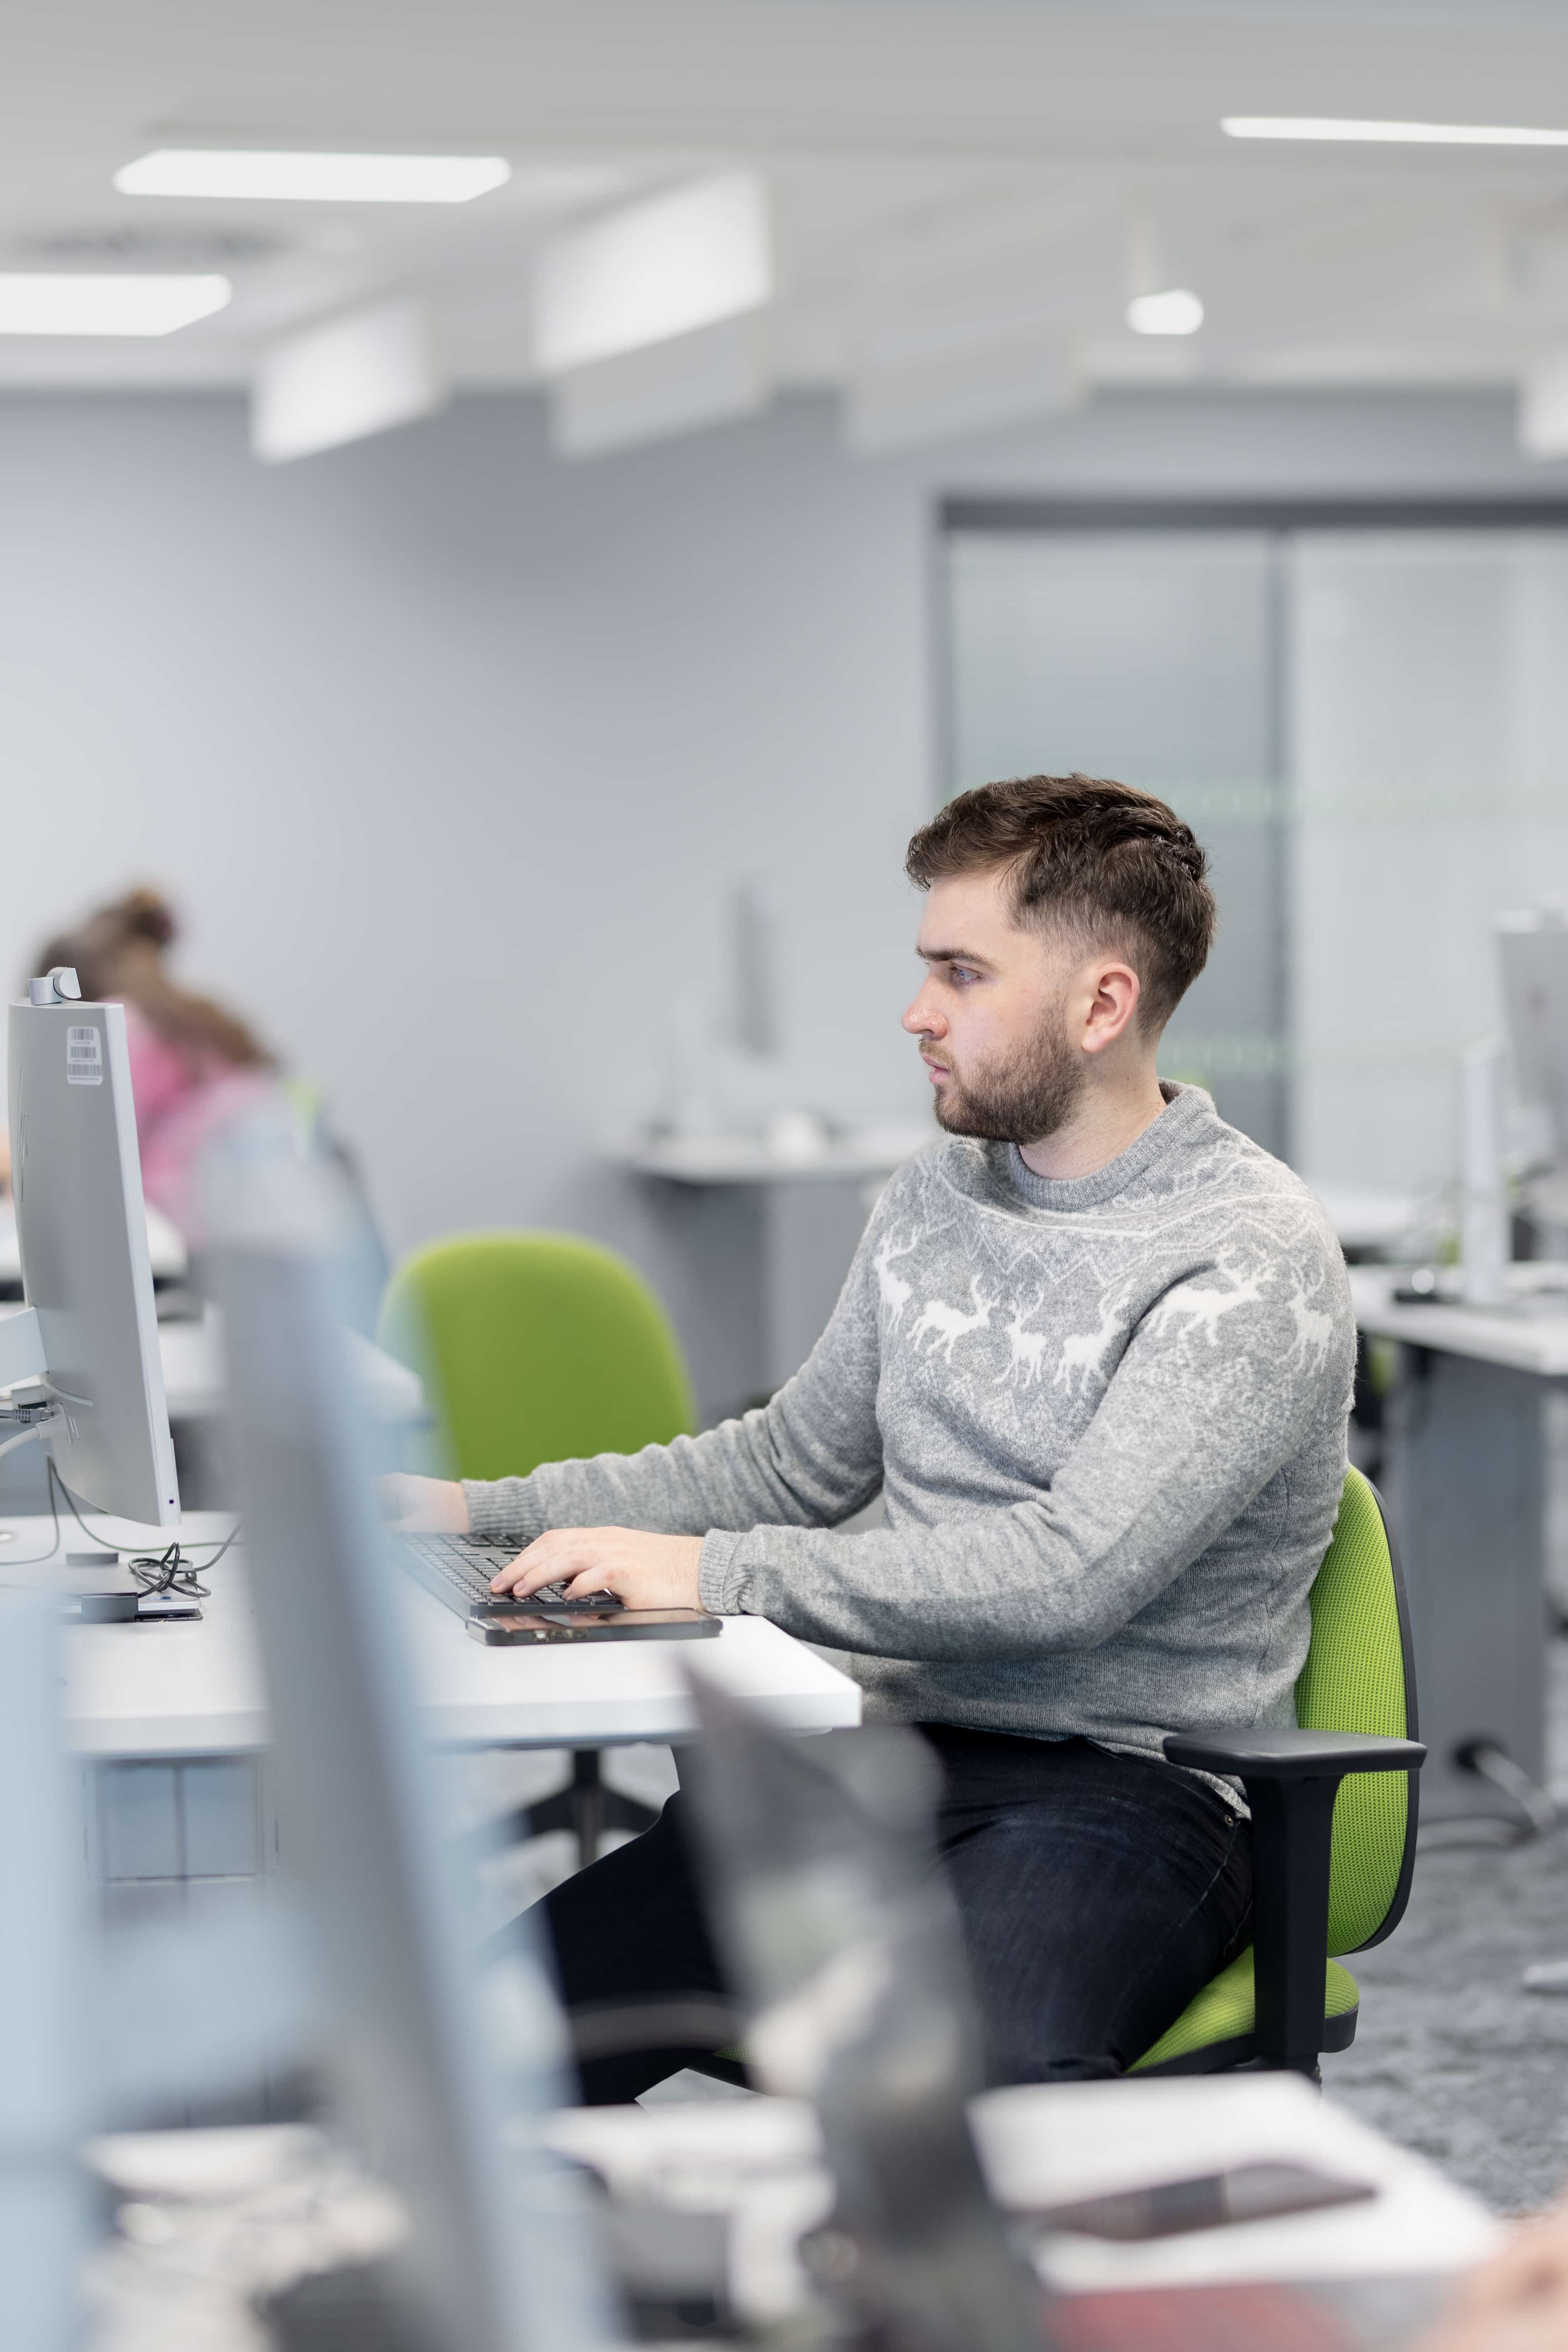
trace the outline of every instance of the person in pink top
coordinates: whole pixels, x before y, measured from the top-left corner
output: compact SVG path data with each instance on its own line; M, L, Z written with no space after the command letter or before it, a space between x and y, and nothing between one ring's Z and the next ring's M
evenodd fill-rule
M274 1093L278 1061L240 1018L212 1000L182 987L167 970L167 951L177 937L176 918L159 892L142 887L95 910L79 926L47 942L30 969L42 971L62 963L77 969L84 998L123 1002L144 1193L192 1241L199 1237L198 1164L210 1138L237 1112Z

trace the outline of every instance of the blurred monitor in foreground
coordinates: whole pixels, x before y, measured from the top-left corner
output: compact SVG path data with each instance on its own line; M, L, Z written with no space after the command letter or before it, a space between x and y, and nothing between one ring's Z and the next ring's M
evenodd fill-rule
M1011 2249L985 2186L965 2106L983 2084L980 2039L956 1910L935 1861L936 1769L915 1735L889 1727L807 1741L786 1736L693 1669L690 1679L703 1740L689 1765L715 1924L745 2001L747 2058L764 2090L810 2100L816 2111L838 2195L827 2229L816 2241L816 2259L886 2352L1018 2352L1047 2342L1043 2289Z
M555 2067L564 2040L559 2010L527 1935L485 1973L442 1822L410 1680L398 1578L375 1503L370 1435L356 1413L341 1308L347 1211L326 1170L302 1162L273 1136L239 1131L215 1152L208 1194L211 1276L230 1335L232 1439L271 1714L280 1855L310 1929L335 2101L360 2149L404 2200L411 2229L401 2256L353 2320L340 2308L326 2342L359 2342L374 2306L391 2305L405 2340L444 2352L585 2352L609 2336L563 2176L534 2146L535 2121L564 2095Z
M0 1323L0 1384L38 1382L21 1409L40 1408L39 1424L68 1490L98 1509L151 1527L177 1526L180 1506L159 1347L122 1005L80 1002L75 973L58 968L8 1013L9 1107L15 1203L25 1309Z

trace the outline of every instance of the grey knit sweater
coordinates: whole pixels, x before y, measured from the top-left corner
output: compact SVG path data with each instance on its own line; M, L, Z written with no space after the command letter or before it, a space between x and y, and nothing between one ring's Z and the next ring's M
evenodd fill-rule
M955 1139L900 1170L873 1213L829 1325L805 1366L764 1408L667 1447L544 1466L527 1477L466 1486L473 1530L528 1541L549 1527L615 1525L702 1535L701 1595L711 1612L762 1613L795 1635L849 1653L871 1716L1098 1742L1157 1757L1163 1732L1207 1725L1288 1724L1310 1630L1306 1596L1331 1531L1343 1475L1354 1329L1342 1256L1320 1206L1295 1175L1221 1120L1203 1090L1166 1086L1167 1108L1118 1160L1080 1181L1037 1179L1013 1147ZM836 1533L881 1487L884 1528Z

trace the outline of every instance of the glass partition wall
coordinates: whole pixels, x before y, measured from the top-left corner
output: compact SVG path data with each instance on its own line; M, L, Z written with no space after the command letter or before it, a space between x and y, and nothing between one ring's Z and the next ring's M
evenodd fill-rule
M1439 1196L1453 1183L1458 1154L1458 1068L1464 1047L1501 1022L1491 927L1502 909L1568 900L1568 513L1561 509L1166 509L1159 513L962 504L947 509L942 541L950 790L1004 775L1081 769L1155 791L1189 820L1211 851L1222 926L1213 962L1169 1029L1162 1068L1208 1084L1226 1116L1326 1185Z

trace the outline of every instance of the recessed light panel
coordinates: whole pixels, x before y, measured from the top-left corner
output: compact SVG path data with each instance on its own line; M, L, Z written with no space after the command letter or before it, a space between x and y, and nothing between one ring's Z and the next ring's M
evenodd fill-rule
M477 157L224 150L165 149L152 152L115 173L113 185L123 194L216 199L361 203L449 204L468 202L505 184L510 176L510 164L496 156Z
M92 273L0 273L0 334L55 336L152 337L166 335L224 309L232 297L231 282L222 275Z
M587 228L558 239L542 255L536 280L535 351L541 370L550 375L652 345L757 309L771 299L773 279L766 193L759 180L738 173L698 184L618 211Z
M1221 127L1226 135L1235 139L1515 147L1568 147L1568 129L1330 118L1268 118L1234 117L1222 119Z
M441 404L446 390L435 364L426 315L418 305L396 304L330 321L281 342L268 354L256 378L252 409L252 451L265 462L285 461L349 443L428 414Z
M1203 302L1197 295L1187 289L1172 289L1134 298L1127 306L1127 323L1132 331L1142 335L1185 336L1198 331L1205 316Z

